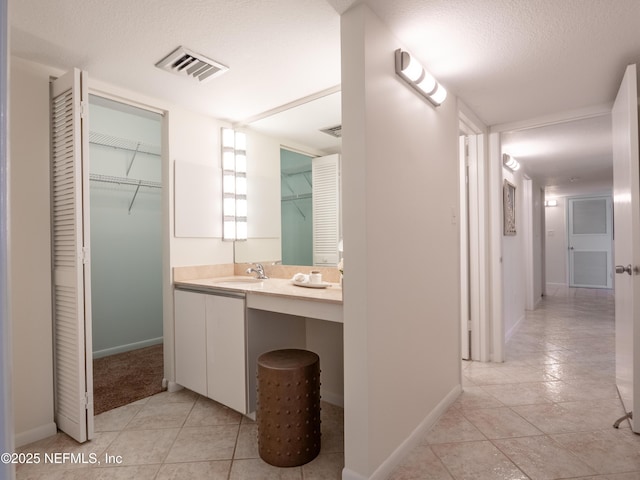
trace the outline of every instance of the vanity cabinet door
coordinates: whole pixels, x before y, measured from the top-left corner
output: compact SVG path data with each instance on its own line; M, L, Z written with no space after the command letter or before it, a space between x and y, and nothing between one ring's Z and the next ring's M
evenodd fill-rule
M207 364L206 325L205 320L206 316L205 303L206 295L187 291L175 290L174 295L175 330L175 351L176 383L203 395L207 396L207 375L206 368Z
M207 396L241 413L247 413L246 379L245 326L245 300L243 299L212 295L207 295L206 302L207 384L208 391Z

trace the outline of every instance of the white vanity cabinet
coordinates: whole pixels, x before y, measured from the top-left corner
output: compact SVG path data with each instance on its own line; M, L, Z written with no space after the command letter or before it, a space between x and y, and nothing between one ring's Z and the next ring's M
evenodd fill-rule
M245 302L244 298L214 295L206 294L206 300L207 392L207 396L241 413L247 413L246 379Z
M207 364L206 345L206 310L205 303L206 295L189 291L175 290L174 295L175 329L174 339L175 343L175 351L176 383L202 395L207 395L207 375L206 368Z
M243 414L247 413L246 346L246 330L245 295L206 293L177 289L174 293L175 315L175 345L176 383L223 404Z

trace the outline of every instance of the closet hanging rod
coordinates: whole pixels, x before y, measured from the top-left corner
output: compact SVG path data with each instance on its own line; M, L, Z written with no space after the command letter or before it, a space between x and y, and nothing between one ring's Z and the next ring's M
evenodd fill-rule
M162 188L162 183L144 180L140 180L132 178L126 178L122 177L110 176L98 174L90 174L89 178L93 181L125 185L140 186L154 188Z
M156 145L148 144L137 141L94 132L89 132L89 143L128 151L147 154L155 156L161 156L161 147Z

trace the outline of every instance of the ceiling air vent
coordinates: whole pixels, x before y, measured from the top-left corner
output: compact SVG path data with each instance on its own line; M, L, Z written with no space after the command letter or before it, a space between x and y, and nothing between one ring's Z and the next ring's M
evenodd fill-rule
M341 132L342 128L341 124L336 126L323 129L319 130L322 132L337 138L341 138Z
M227 71L227 67L204 56L189 50L184 47L179 47L162 60L156 64L157 67L170 72L195 79L201 84Z

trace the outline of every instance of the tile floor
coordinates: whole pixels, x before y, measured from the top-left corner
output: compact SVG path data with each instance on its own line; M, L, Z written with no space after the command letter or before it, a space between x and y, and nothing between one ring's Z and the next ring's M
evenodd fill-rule
M455 480L576 479L623 480L640 479L640 436L632 433L626 421L619 430L612 428L613 422L624 414L615 386L614 329L614 296L607 290L555 288L545 297L539 308L526 314L525 320L506 346L506 362L502 364L463 362L463 393L439 420L407 460L392 475L392 480Z
M576 479L625 480L640 479L640 436L633 434L626 422L616 431L611 424L624 413L615 386L613 297L610 291L560 288L550 292L536 311L528 312L523 323L507 344L507 361L503 364L463 362L464 392L439 420L412 454L392 475L391 480L454 480ZM343 410L327 404L323 405L323 447L320 456L302 468L280 469L267 465L258 457L255 423L209 400L185 390L177 393L164 393L96 416L96 439L80 446L62 433L22 448L21 452L51 452L94 453L102 460L105 453L122 456L123 463L117 466L47 465L23 465L18 470L18 480L45 479L134 479L138 480L193 479L283 480L340 479L344 462L343 443Z
M213 401L187 390L173 393L164 392L140 401L95 416L95 439L81 445L62 433L20 448L19 452L39 452L43 459L45 453L66 452L85 455L86 462L91 461L91 453L102 463L98 466L75 464L68 461L62 464L19 465L16 476L18 480L122 480L126 479L145 480L254 480L311 480L340 479L344 464L343 409L326 403L322 403L322 452L313 461L301 467L276 468L259 459L257 444L257 423ZM118 462L117 456L121 456L121 463L108 465L105 460L107 454L115 457L111 462Z

